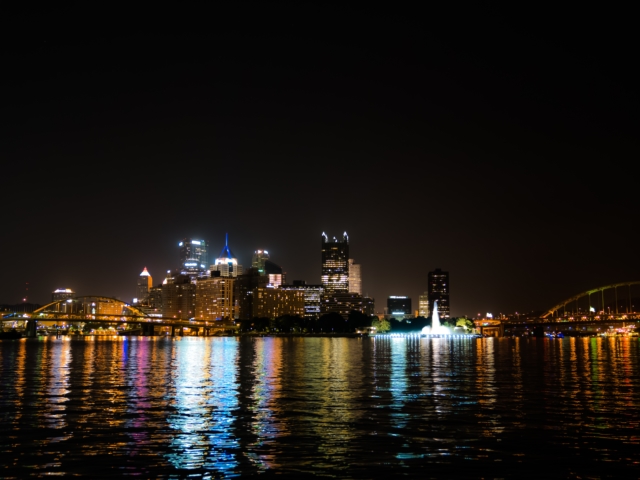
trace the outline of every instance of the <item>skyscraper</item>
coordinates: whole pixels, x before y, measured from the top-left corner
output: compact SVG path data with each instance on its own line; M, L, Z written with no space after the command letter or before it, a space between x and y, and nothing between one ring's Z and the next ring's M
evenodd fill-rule
M211 271L219 271L221 277L236 277L242 274L242 265L239 265L237 259L231 251L228 245L228 234L226 234L225 240L225 244L219 257L215 260L215 264L210 267Z
M268 251L264 250L256 250L253 255L252 259L252 263L251 267L256 268L261 276L265 274L265 262L269 259L269 255Z
M332 241L329 241L328 237L323 231L322 236L322 261L321 282L325 290L325 294L342 293L349 293L349 253L348 234L344 232L342 241L338 241L334 236Z
M398 315L403 316L412 314L411 307L411 299L406 296L389 296L387 300L387 307L389 315Z
M138 278L137 285L137 302L141 304L147 304L149 297L149 292L153 285L151 276L145 266Z
M206 271L208 264L208 257L207 253L209 245L207 241L188 238L184 238L179 244L180 250L180 265L179 269L181 274L188 275L193 278L198 276Z
M449 273L438 268L433 271L428 272L428 293L429 311L432 315L434 311L433 309L434 301L438 300L437 307L440 318L450 318L449 287Z
M429 299L428 292L424 292L423 294L419 296L419 316L424 317L428 317L430 312L429 307Z
M362 295L361 267L359 264L355 264L353 259L348 259L349 285L349 293L357 293Z

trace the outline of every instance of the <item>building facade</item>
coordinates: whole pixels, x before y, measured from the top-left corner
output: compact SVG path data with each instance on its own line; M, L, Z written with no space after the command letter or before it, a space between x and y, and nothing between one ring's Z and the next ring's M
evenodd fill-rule
M334 237L330 242L327 235L323 231L322 236L322 256L321 283L325 290L325 294L344 293L349 293L349 245L348 236L345 231L341 242Z
M71 289L67 288L59 288L52 292L52 301L54 302L62 300L64 300L75 297L75 294Z
M225 238L225 245L222 250L220 255L210 267L211 272L220 272L220 276L225 277L237 277L238 275L242 275L243 270L242 265L238 264L238 260L233 254L228 245L228 233Z
M274 319L286 315L303 317L305 315L304 292L297 290L287 290L279 288L265 287L260 287L253 290L253 317L264 317Z
M224 320L233 320L236 316L236 312L234 296L234 287L235 279L231 277L212 276L208 278L201 278L196 281L195 318L199 320L207 320L211 321Z
M429 316L430 315L429 304L429 299L428 292L424 292L423 294L419 296L419 306L418 315L425 318Z
M347 319L351 311L357 311L369 315L373 315L374 307L373 299L355 293L345 292L329 293L325 292L323 296L321 308L321 314L337 313Z
M254 295L254 291L258 288L266 288L269 280L268 276L261 274L258 268L251 267L245 272L236 277L235 288L235 300L237 308L237 318L244 320L249 320L253 318L254 308L253 309Z
M428 272L428 295L429 311L432 315L434 311L433 309L434 301L437 300L438 314L440 318L450 318L449 281L449 273L438 268L433 271Z
M152 277L145 266L143 270L137 279L136 303L145 305L148 304L149 296L149 292L153 285L152 281Z
M349 287L349 292L358 294L362 295L361 265L354 263L353 259L348 259Z
M389 296L387 300L387 311L388 315L392 316L403 316L412 315L413 313L411 309L411 298L404 296Z
M307 285L305 281L294 280L292 285L281 285L279 289L286 290L296 290L302 292L304 297L304 317L310 319L316 319L320 317L324 288L322 285Z
M207 270L208 262L208 248L209 246L208 241L188 238L184 238L178 245L180 250L180 265L179 270L181 274L188 275L193 278L202 275Z
M256 250L253 255L251 267L257 269L260 275L265 275L265 263L269 258L269 254L267 250Z
M163 316L186 320L195 317L196 307L195 303L196 297L196 286L191 280L190 276L181 274L175 275L169 274L162 285L162 304Z

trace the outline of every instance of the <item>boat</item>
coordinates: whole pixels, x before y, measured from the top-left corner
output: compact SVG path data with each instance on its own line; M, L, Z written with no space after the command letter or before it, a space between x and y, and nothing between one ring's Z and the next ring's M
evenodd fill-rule
M14 329L6 331L0 331L0 339L18 339L23 338L23 333Z
M118 335L121 336L128 336L141 335L142 333L142 329L138 328L136 329L135 329L118 330Z

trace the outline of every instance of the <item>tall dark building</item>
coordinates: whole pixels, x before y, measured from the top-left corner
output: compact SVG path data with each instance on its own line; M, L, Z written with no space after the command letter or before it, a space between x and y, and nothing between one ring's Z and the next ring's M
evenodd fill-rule
M438 268L428 273L428 294L429 312L433 313L433 309L434 301L437 300L438 312L440 318L450 318L449 287L449 273Z
M403 316L408 315L412 315L411 298L404 296L390 296L387 300L387 304L388 314L393 316L395 315L399 315Z
M349 293L349 253L348 234L344 232L342 241L338 241L334 236L332 241L329 241L328 237L323 231L322 236L322 262L321 283L325 290L325 294L342 293Z
M254 295L258 289L267 287L268 283L268 276L261 274L259 268L255 267L251 267L244 272L238 275L234 287L234 296L236 300L238 309L238 319L252 319L254 310Z
M186 238L179 242L180 252L180 265L179 269L181 274L193 277L199 276L207 270L209 266L207 253L209 245L207 241L188 238Z

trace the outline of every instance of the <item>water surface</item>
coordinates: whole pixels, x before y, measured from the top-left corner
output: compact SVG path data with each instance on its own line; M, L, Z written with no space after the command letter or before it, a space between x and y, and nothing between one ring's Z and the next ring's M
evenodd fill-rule
M640 341L628 338L503 339L387 338L251 338L64 337L1 341L0 446L0 478L39 476L174 478L225 478L253 476L355 478L407 477L417 478L640 478Z

